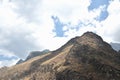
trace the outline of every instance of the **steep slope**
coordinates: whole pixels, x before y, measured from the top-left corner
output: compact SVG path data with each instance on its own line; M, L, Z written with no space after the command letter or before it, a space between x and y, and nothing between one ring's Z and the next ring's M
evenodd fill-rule
M3 80L21 80L19 79L26 80L119 80L120 78L120 55L115 51L112 48L109 44L103 41L101 37L91 32L87 32L80 36L76 37L67 42L67 43L60 48L56 50L46 54L32 58L20 64L13 66L2 71L2 73L0 71L0 79ZM4 74L1 74L3 73L4 71Z

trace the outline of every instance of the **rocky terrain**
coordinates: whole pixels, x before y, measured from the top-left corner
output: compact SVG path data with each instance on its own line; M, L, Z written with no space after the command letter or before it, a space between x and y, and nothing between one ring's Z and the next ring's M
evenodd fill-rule
M83 36L78 36L74 38L69 41L64 45L58 49L54 51L49 52L46 54L41 55L27 60L24 62L11 67L3 68L5 69L0 69L0 80L120 80L120 54L113 49L108 43L104 42L102 38L94 33L90 32L87 32L82 35Z

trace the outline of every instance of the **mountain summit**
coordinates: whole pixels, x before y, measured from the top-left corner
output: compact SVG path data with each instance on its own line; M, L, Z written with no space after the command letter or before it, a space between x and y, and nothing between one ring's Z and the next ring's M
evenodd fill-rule
M96 34L92 32L87 32L82 35L83 36L78 36L74 38L69 41L64 45L58 49L54 51L49 52L46 54L41 55L30 59L22 63L11 67L6 69L7 70L2 70L2 73L0 71L0 79L3 80L21 80L19 79L26 80L119 80L120 78L120 57L119 53L118 53L112 49L112 48L108 43L104 42L102 38ZM1 74L3 73L4 71L4 74Z
M82 35L82 36L74 38L72 42L74 41L74 43L67 55L66 58L64 65L64 67L67 66L67 68L62 71L58 74L60 76L57 76L58 80L81 80L79 79L86 80L119 80L120 78L120 64L119 66L120 61L120 57L118 53L112 49L112 48L108 43L104 42L102 38L96 34L91 32L87 32Z

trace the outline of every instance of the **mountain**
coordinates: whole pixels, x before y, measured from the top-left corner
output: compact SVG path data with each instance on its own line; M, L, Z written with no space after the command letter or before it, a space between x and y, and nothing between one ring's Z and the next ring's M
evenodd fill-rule
M69 41L64 45L58 49L54 51L49 52L46 54L32 58L20 64L10 67L5 70L2 71L2 73L0 71L0 79L3 80L120 80L120 57L119 53L114 50L108 43L104 42L102 38L96 34L91 32L87 32L82 35L83 36L78 36L74 38ZM5 74L2 74L3 72Z
M119 51L120 49L120 43L113 43L111 42L110 44L114 50Z
M24 62L32 58L45 54L51 51L47 49L46 49L42 51L34 51L30 52L30 53L25 60L20 59L16 64L19 64Z
M25 61L26 61L34 57L42 55L47 53L51 51L47 49L46 49L42 51L34 51L30 52L30 53L27 57Z
M21 59L15 64L20 64L21 63L25 61Z

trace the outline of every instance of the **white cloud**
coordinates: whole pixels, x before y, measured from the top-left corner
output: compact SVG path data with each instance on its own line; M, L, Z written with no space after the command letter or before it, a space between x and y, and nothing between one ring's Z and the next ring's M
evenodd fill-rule
M15 64L17 63L15 62L17 62L19 58L15 55L14 54L14 53L8 51L3 49L0 49L0 56L2 56L2 58L0 58L0 67L7 66L11 66ZM5 59L4 60L4 58L5 58Z
M44 48L48 48L52 50L56 49L61 46L61 45L64 41L66 42L68 40L67 37L62 38L56 37L55 38L55 33L51 31L54 29L54 25L52 20L51 17L53 15L59 16L60 20L65 23L71 22L73 24L77 24L77 21L78 23L80 17L83 17L83 14L85 14L87 9L84 8L87 8L90 3L89 0L88 1L80 0L81 1L77 0L69 0L71 1L65 0L67 1L62 0L58 1L54 0L50 1L48 0L44 0L39 3L39 4L34 4L34 2L32 6L32 4L31 2L26 3L26 0L24 3L21 1L16 1L19 3L15 5L17 6L16 10L17 8L21 10L23 9L20 9L21 7L26 9L26 11L22 13L23 12L19 12L21 15L24 14L26 15L22 16L26 19L28 19L30 16L30 20L31 18L32 20L31 15L27 15L26 14L28 14L31 12L31 13L33 17L37 17L34 14L35 12L39 21L40 22L36 24L33 26L37 28L35 29L34 30L31 34L32 35L28 35L29 38L34 38L36 42L37 43L33 43L38 45L36 46L42 46ZM49 44L54 44L57 43L56 45L46 45ZM28 8L28 5L32 7ZM80 16L77 14L81 14ZM36 6L34 7L33 7L34 5ZM29 24L31 23L26 23ZM27 17L24 17L25 16ZM85 19L85 16L84 17Z
M82 18L78 20L80 20L80 24L75 26L74 24L73 27L80 26L79 30L76 31L75 29L70 29L66 32L64 33L67 35L72 37L78 35L80 35L87 31L91 31L95 32L101 36L102 36L105 41L110 42L120 42L120 34L119 36L120 28L120 22L119 24L120 16L120 1L118 0L113 0L113 2L112 0L108 6L108 9L107 10L109 15L108 16L105 20L101 22L95 20L97 19L94 18L99 17L101 11L103 11L106 7L105 5L101 6L97 9L95 9L89 12L86 10L87 11L86 14L84 12L83 17L79 17ZM85 15L85 19L84 17Z
M12 25L16 23L16 20L17 14L14 13L12 9L15 7L14 4L10 3L6 1L3 1L3 4L0 5L0 24L3 26L9 25L10 26L14 26Z
M98 33L102 36L103 36L106 41L111 42L120 42L120 34L119 36L120 28L120 22L119 24L120 16L120 1L119 0L116 0L112 1L108 7L108 11L109 15L108 18L100 23L99 22L99 26L101 23L101 28L99 28Z
M10 66L15 65L18 60L14 59L10 60L8 60L0 61L0 67L6 66Z
M47 19L50 18L51 15L54 15L59 16L60 20L64 22L68 22L68 21L76 23L79 19L79 18L83 19L82 17L86 18L87 14L87 7L89 6L90 2L89 0L85 1L86 0L50 0L52 1L46 0L42 0L41 3L42 3L37 9L37 13L40 15L37 17L41 18L45 16L45 15L50 17L47 17Z
M8 57L9 58L15 56L13 53L3 49L0 49L0 55L5 56L3 57Z

